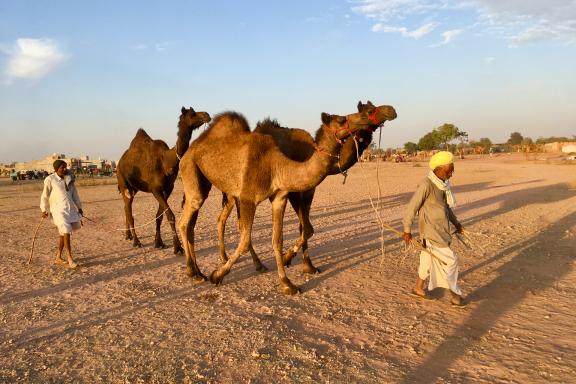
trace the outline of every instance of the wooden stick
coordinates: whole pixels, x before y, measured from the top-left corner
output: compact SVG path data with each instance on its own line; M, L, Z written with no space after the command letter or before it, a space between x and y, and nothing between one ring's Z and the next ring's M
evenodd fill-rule
M28 260L27 264L30 264L32 259L36 237L38 231L45 217L43 216L42 216L40 221L35 230L32 241L31 250Z

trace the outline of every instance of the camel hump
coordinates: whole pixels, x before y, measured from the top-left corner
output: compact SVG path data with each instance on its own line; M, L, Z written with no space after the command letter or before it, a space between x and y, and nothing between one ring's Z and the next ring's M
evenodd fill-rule
M289 129L281 126L280 125L276 119L265 118L264 120L258 122L254 131L263 134L273 134L278 130L284 130Z
M135 138L142 138L151 139L151 138L143 128L139 128L135 136Z
M222 138L234 135L239 136L250 132L250 128L246 119L242 114L231 111L220 113L215 117L210 124L207 130L196 140L201 142L209 137L217 138L218 137Z
M143 145L151 145L158 146L162 148L168 148L168 146L163 140L157 139L152 139L143 128L139 128L137 132L130 145L131 147L136 146L140 147Z

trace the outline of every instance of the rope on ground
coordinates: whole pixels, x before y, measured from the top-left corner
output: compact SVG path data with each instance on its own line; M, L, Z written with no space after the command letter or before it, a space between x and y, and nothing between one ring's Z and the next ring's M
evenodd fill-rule
M111 232L116 231L134 230L137 229L142 228L151 224L155 222L166 212L167 212L169 208L166 208L161 214L157 216L153 219L141 225L133 227L123 228L106 228L106 230ZM98 226L105 227L103 224L101 224L94 220L84 215L82 217Z

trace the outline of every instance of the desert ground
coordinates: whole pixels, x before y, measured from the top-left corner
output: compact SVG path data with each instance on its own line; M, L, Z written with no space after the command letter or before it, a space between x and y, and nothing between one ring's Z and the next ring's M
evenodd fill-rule
M449 297L441 288L431 293L436 300L426 301L408 295L416 277L419 250L406 248L394 232L381 230L378 219L400 231L404 206L427 171L427 163L362 163L352 167L344 185L342 176L330 176L318 187L311 215L316 234L309 241L312 260L322 273L304 276L299 254L287 270L289 278L303 290L296 296L280 295L271 244L270 203L264 202L258 207L252 242L269 272L257 273L248 254L244 255L219 287L207 282L195 285L186 275L184 257L173 254L171 234L166 219L162 225L165 249L153 248L156 202L150 194L137 194L134 205L136 227L144 248L135 248L123 237L123 204L113 178L96 182L78 181L85 216L83 229L73 234L72 245L79 267L74 270L52 264L58 232L48 219L39 225L41 182L0 182L0 230L3 251L0 260L0 382L15 383L345 383L569 383L576 378L576 335L574 331L576 290L576 166L504 154L492 157L473 157L457 161L452 184L458 203L455 212L469 234L471 250L455 239L452 247L461 259L460 282L470 304L464 308L451 307ZM207 275L218 265L216 223L221 201L220 191L213 189L199 215L196 240L199 267ZM288 205L284 231L285 249L298 238L297 218ZM238 242L235 213L226 228L227 249L230 254ZM169 201L179 219L183 185L179 180ZM34 231L39 224L32 263L27 265ZM383 233L385 253L380 249Z

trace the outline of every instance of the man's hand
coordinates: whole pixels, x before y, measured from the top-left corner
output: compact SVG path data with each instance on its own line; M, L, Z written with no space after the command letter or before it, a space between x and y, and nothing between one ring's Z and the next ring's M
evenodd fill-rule
M403 239L406 245L409 245L411 241L412 237L411 233L407 232L404 232L403 235Z
M44 218L48 217L48 212L42 212L42 213L41 217Z

